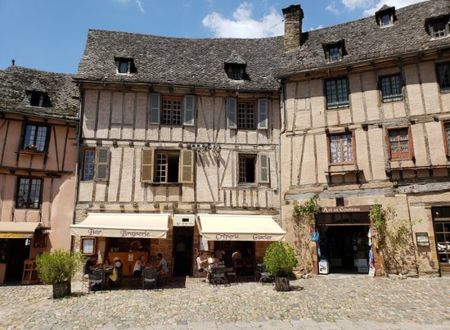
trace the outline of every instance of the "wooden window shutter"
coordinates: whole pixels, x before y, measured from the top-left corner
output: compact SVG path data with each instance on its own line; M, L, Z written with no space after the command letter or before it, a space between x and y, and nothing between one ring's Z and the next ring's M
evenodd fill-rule
M258 99L258 124L257 128L260 129L268 129L268 100L266 99Z
M141 167L141 182L145 183L149 183L153 182L154 154L154 149L152 148L144 148L143 150L142 148Z
M180 168L180 172L179 174L180 180L178 180L182 183L193 183L194 158L194 152L191 150L181 150Z
M232 97L228 97L226 100L227 126L228 128L235 129L237 128L237 99Z
M158 93L152 93L150 94L149 105L149 120L151 124L160 124L160 94Z
M109 179L109 168L110 152L108 147L102 147L96 149L95 162L95 181L108 181Z
M195 121L195 117L196 97L193 95L185 95L184 98L184 125L187 126L193 126Z
M260 154L259 157L259 162L260 178L259 182L262 183L269 183L270 181L270 163L269 158L267 154Z

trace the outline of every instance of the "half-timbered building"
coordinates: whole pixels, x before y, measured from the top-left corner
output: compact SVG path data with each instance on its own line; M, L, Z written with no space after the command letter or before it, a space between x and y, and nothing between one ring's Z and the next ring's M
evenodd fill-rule
M85 254L97 254L106 259L120 258L125 266L124 275L131 274L135 260L143 256L152 263L156 253L162 253L174 275L195 274L195 257L198 252L223 250L229 256L238 249L247 260L261 260L267 242L283 239L285 233L276 222L280 205L279 178L281 169L279 165L280 111L279 85L273 74L276 58L283 56L283 38L253 39L185 39L96 30L90 30L85 50L75 79L81 91L81 149L78 196L75 222L71 231L78 238L78 245Z
M433 274L450 269L449 221L450 209L449 121L450 115L450 37L449 29L450 5L448 0L436 0L421 3L397 10L393 7L383 6L374 16L327 28L301 33L303 12L299 5L284 9L286 26L285 43L287 51L296 59L279 71L282 81L282 92L285 96L282 112L281 156L283 205L282 214L288 233L288 239L307 250L306 257L311 251L315 273L319 259L327 259L332 272L346 271L367 273L369 253L371 249L371 223L368 212L372 205L379 204L394 211L387 225L393 229L402 223L412 230L410 240L413 246L406 244L401 255L397 255L386 271ZM317 201L322 208L316 218L314 235L308 235L303 245L299 241L298 222L293 215L293 205L303 203L315 195L319 196ZM375 264L382 272L380 256L375 256Z
M56 249L71 249L71 244L69 227L74 216L76 179L75 174L77 149L76 144L78 104L78 91L70 75L51 73L15 66L14 61L12 66L0 72L0 283L22 281L24 264L29 272L25 272L25 282L35 279L33 269L34 265L32 261L38 253Z

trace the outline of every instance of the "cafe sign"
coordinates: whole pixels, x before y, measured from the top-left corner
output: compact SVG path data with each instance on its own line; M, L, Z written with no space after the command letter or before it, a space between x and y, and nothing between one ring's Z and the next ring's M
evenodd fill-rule
M325 207L321 208L321 213L349 213L370 212L371 205L364 205L362 206L345 206L329 207Z
M241 234L243 233L214 233L216 234L208 233L202 233L203 237L209 241L280 241L284 240L284 234L279 234L249 233Z
M77 236L105 237L131 238L166 238L167 230L152 230L132 229L128 228L124 229L98 228L73 226L71 228L71 234Z

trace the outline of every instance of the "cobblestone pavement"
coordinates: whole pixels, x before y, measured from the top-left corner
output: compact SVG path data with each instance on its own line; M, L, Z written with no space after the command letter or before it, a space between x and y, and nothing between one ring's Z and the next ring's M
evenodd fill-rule
M277 329L309 328L326 329L450 329L450 278L431 278L396 280L384 278L368 278L364 276L331 276L327 277L316 277L305 280L291 281L294 291L281 293L274 291L272 286L253 283L241 283L215 287L196 279L189 279L179 287L144 291L140 290L118 290L86 294L81 292L81 282L72 283L75 296L58 300L50 299L51 287L42 285L34 286L0 286L0 329L11 328L59 329L66 328L112 328L205 329L268 328Z

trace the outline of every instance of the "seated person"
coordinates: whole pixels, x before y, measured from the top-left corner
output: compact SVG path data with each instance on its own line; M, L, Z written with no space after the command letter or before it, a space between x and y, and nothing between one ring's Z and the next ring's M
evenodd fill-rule
M157 271L158 275L168 274L168 266L167 261L166 261L161 253L158 253L157 255L159 262L158 261Z
M133 269L133 277L137 278L140 277L141 277L143 268L144 268L145 263L144 260L144 256L141 256L135 263Z
M88 275L92 273L92 271L95 267L96 263L96 257L94 256L90 256L86 261L84 265L83 272L84 275Z
M218 264L218 260L215 257L214 253L212 251L211 253L207 260L208 266L208 270L212 270L210 269Z
M198 271L201 273L206 269L208 265L208 261L206 257L205 259L202 252L199 252L196 259L197 267Z
M115 257L113 261L114 261L113 266L113 271L111 275L109 275L109 278L110 282L115 283L113 284L118 283L121 281L122 273L122 264L119 258L117 257Z

